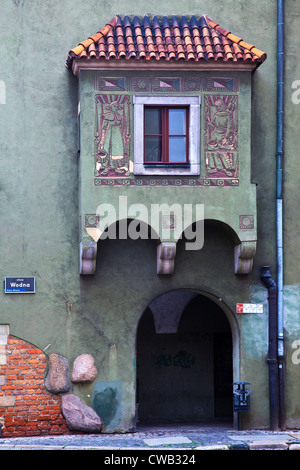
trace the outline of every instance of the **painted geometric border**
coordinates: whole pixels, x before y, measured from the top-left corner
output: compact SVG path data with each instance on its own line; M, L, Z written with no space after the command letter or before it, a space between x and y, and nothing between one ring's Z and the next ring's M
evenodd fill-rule
M135 178L137 179L115 178L116 179L108 178L94 178L94 186L109 186L113 187L116 186L191 186L213 186L217 187L232 186L239 186L239 179L203 179L181 178L165 178L161 179L155 178L147 179Z

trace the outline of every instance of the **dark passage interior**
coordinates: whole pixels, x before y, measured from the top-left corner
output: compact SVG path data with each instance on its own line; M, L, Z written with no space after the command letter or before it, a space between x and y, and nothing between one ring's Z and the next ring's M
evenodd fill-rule
M216 303L203 295L182 291L177 291L163 295L147 308L140 320L137 336L137 417L139 422L152 423L192 422L205 420L232 419L232 348L231 329L225 313Z

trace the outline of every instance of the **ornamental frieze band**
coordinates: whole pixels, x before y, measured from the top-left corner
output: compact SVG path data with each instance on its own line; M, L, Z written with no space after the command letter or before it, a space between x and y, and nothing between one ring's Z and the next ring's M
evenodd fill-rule
M177 178L153 179L131 179L117 178L113 179L109 178L94 178L94 186L160 186L216 186L222 187L224 186L239 186L239 179L195 179Z

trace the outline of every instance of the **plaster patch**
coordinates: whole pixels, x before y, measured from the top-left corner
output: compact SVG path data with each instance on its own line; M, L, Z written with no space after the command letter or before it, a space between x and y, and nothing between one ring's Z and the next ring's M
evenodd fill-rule
M0 345L6 345L7 343L7 341L8 335L4 335L0 334Z
M110 430L110 429L115 427L121 420L121 408L122 400L121 381L109 381L107 382L97 382L95 385L92 400L92 405L97 414L98 414L104 423L106 431Z
M284 318L285 328L288 333L292 331L294 335L298 332L300 328L299 321L299 316L300 294L300 284L295 284L293 285L285 286L283 291L284 305ZM299 329L295 327L299 325Z
M268 312L268 293L267 289L263 286L257 285L251 285L250 288L250 294L249 299L250 303L263 303L264 305L264 312Z
M4 81L2 80L0 80L0 104L6 104L6 86Z
M3 335L9 335L9 325L1 324L0 327L0 334Z
M1 353L0 356L0 365L6 365L7 363L7 357L6 353Z

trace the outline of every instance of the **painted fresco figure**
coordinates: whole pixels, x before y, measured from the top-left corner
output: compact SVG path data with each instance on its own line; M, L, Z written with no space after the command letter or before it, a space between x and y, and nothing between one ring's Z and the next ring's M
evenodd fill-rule
M216 111L211 122L209 120L208 124L211 128L210 138L208 144L210 148L221 149L234 149L234 144L233 125L232 114L230 110L226 108L224 101L219 98L215 103Z
M226 176L233 177L237 176L235 174L237 162L237 154L232 152L209 152L207 159L207 172L210 174L220 172L226 173Z
M128 165L126 165L127 149L128 143L126 137L126 120L124 112L124 104L119 104L117 99L106 105L107 112L101 114L101 124L97 141L97 154L96 171L101 173L101 175L106 176L110 170L117 174L121 174L128 173Z
M230 103L227 107L225 103L222 99L217 99L214 104L216 110L211 120L208 109L206 109L206 118L209 134L207 144L207 150L216 150L213 152L209 152L207 158L207 170L209 174L220 172L224 173L230 177L235 176L235 172L237 161L237 154L235 150L235 136L233 118L233 113L234 105Z

